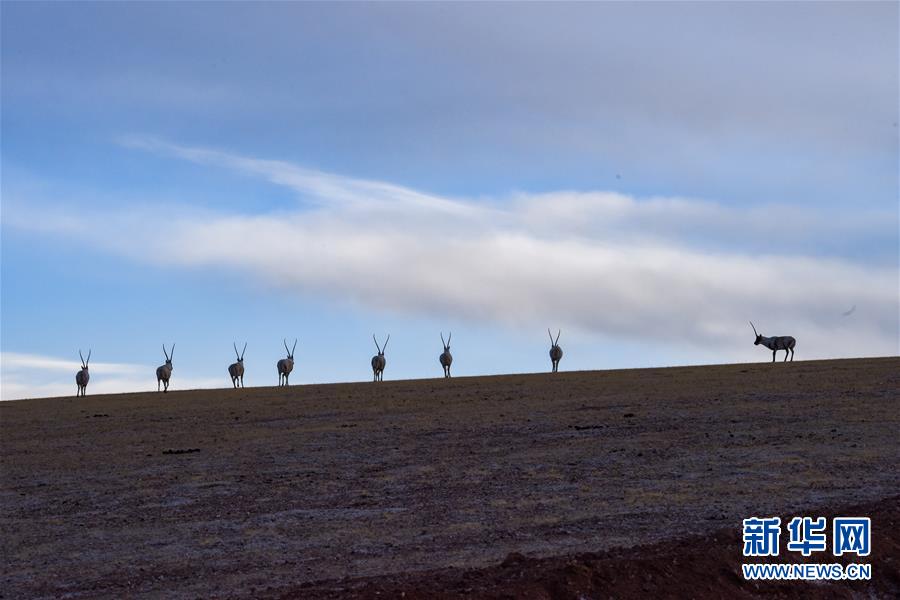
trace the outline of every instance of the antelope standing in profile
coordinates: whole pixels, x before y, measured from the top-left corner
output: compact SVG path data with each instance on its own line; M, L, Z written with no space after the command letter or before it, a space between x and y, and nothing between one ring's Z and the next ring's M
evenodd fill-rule
M563 355L562 348L558 345L558 341L562 330L559 330L555 341L549 329L548 330L548 335L550 336L551 346L549 353L552 363L552 372L556 373L558 370L558 365Z
M378 350L378 354L374 356L371 361L371 365L373 370L373 381L383 381L383 371L386 365L386 360L384 355L384 351L390 338L390 334L389 333L383 347L379 346L373 333L373 340L375 343Z
M238 361L228 366L228 371L232 381L233 387L243 387L244 363L243 364L244 358L243 358L247 345L246 341L241 353L237 352L236 344L233 344L237 359ZM237 384L239 380L240 386Z
M750 322L756 337L754 345L762 345L773 351L773 355L772 362L775 362L777 350L785 350L785 357L784 362L788 362L788 354L790 354L790 360L793 361L794 349L796 342L795 338L791 336L782 336L766 337L759 334L756 330L754 325Z
M450 352L450 341L452 338L452 332L450 333L446 342L445 343L441 331L441 336L443 347L443 352L439 357L439 361L444 371L445 378L451 378L450 369L453 359L452 355Z
M77 388L76 397L81 396L85 396L87 387L90 377L88 367L91 355L91 351L89 348L89 354L87 360L85 360L79 348L79 355L81 359L82 367L80 371L76 373L75 377Z
M278 361L277 364L277 368L279 376L279 386L283 385L285 386L289 385L288 380L289 376L293 369L294 365L294 353L297 343L297 339L295 338L293 349L289 350L286 343L286 339L283 340L284 346L287 352L287 357Z
M174 355L174 342L170 353L166 353L165 345L163 343L163 349L166 359L165 364L156 369L156 374L158 382L158 393L160 390L160 382L162 382L164 387L162 391L167 392L171 375L173 369L172 358Z

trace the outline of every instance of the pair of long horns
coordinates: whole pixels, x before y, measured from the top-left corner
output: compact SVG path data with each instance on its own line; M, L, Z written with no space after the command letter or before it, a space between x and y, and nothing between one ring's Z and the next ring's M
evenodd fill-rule
M755 335L759 336L758 332L756 331L755 327L752 323L752 321L749 322L753 330Z
M450 341L452 338L452 332L449 333L447 341L445 342L441 331L441 336L442 342L445 348L449 348Z
M163 348L164 354L167 360L168 361L172 361L172 357L174 356L174 350L175 344L173 343L170 353L166 353L166 349L164 344L163 343Z
M80 349L79 350L79 355L81 359L82 363L82 368L87 369L91 356L91 349L89 349L89 352L87 360L85 360Z
M295 341L293 345L293 349L289 350L286 343L286 339L283 340L283 342L289 358L292 358L297 344L297 340L295 337Z
M237 348L235 343L233 343L235 352L237 357L239 361L243 360L243 356L247 346L247 345L246 341L245 344L241 353L238 353Z
M378 350L379 354L383 354L388 342L390 338L390 334L388 334L387 338L383 346L379 346L374 334L373 335L373 340Z
M558 341L561 333L561 330L558 331L558 334L555 341L549 328L548 329L548 334L550 338L551 344L554 346L558 345Z

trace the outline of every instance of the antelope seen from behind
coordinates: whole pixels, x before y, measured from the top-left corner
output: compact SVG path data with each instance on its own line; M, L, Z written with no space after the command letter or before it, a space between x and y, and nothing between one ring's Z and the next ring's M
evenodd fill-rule
M439 357L439 361L443 368L445 378L451 378L450 369L453 359L452 355L450 352L450 341L452 338L452 332L450 333L446 342L445 343L441 331L441 338L443 346L443 352Z
M371 365L373 370L373 381L383 381L383 371L386 365L386 359L384 355L384 351L390 338L390 334L389 333L383 347L379 346L374 334L373 335L373 340L375 343L378 350L378 354L374 356L371 361Z
M158 382L158 393L160 390L160 383L162 383L164 387L162 391L167 392L173 368L172 359L174 355L174 342L170 353L166 353L165 345L163 343L163 349L166 359L165 364L156 369L156 374Z
M550 336L551 346L549 353L552 364L552 372L558 372L558 365L563 355L562 348L558 345L558 341L562 330L559 330L555 341L549 329L548 330L548 335Z
M89 354L87 360L85 360L79 348L79 355L81 359L82 369L77 372L75 377L77 388L76 397L81 396L85 396L87 387L90 377L88 367L91 355L91 351L89 348Z
M289 386L288 382L289 376L294 367L294 353L297 343L296 337L293 347L294 348L289 350L286 343L286 339L283 340L284 346L287 352L287 357L278 361L276 365L279 377L279 385Z
M232 381L233 387L243 387L244 385L243 381L244 369L244 358L243 358L247 345L246 341L241 353L238 353L235 342L233 344L237 359L237 362L233 363L227 368Z

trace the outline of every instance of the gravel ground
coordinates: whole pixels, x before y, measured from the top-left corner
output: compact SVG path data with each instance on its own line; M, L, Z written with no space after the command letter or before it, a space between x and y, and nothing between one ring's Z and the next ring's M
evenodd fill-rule
M788 515L805 508L876 502L900 490L900 358L892 358L586 372L267 388L208 390L0 402L2 597L249 596L311 582L497 564L513 552L540 558L601 551L739 527L740 519L761 514Z

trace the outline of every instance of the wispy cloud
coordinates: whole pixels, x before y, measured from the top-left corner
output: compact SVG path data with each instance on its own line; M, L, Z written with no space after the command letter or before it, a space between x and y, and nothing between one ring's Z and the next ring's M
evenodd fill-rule
M2 352L2 361L4 369L19 370L36 369L53 372L74 372L82 367L78 361L61 359L39 355L10 352ZM94 371L118 375L132 375L140 371L140 366L122 363L112 363L92 362L89 367Z
M238 269L266 283L303 294L328 297L391 311L450 316L514 327L552 322L602 336L683 343L695 347L728 349L752 317L766 334L794 334L805 358L898 352L898 271L895 263L866 264L837 256L820 256L814 251L839 239L862 240L875 235L896 243L895 216L868 212L840 221L780 206L748 210L683 198L635 198L611 192L562 192L470 200L429 194L391 183L343 177L275 160L259 159L211 149L179 145L153 138L129 137L121 142L129 147L236 172L294 190L305 205L294 211L264 214L176 213L166 228L154 227L151 209L108 214L16 217L18 225L69 235L137 259L172 266ZM851 320L836 317L851 304L859 307Z
M0 400L44 397L71 396L75 394L75 374L81 367L80 363L51 356L10 352L1 352L0 357ZM91 394L100 394L151 391L156 389L155 366L126 363L115 363L91 362L90 367L91 378L88 389ZM223 387L221 379L188 378L178 377L172 389L190 389Z

